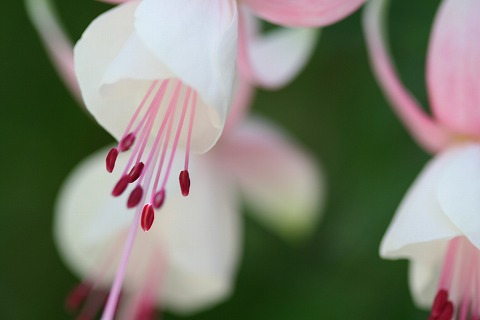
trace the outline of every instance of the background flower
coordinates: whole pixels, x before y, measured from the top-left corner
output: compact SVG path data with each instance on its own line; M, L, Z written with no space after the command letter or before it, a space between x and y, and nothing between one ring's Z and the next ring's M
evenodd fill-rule
M394 263L381 260L377 252L378 244L391 217L384 212L393 212L399 200L428 158L411 140L390 110L371 74L367 61L360 25L360 13L322 31L320 46L303 72L290 87L274 93L259 91L254 109L289 130L323 162L328 176L330 197L324 220L306 245L289 247L246 215L246 247L240 268L237 290L231 299L212 310L196 315L192 319L225 319L234 314L243 319L330 319L351 317L352 310L356 311L359 319L380 319L388 314L390 319L425 319L426 315L412 304L405 277L407 269L407 262ZM81 112L54 72L20 1L10 1L5 3L0 37L3 41L0 69L4 76L1 87L2 115L0 122L3 134L0 139L3 150L0 213L3 219L0 229L0 246L3 254L0 268L2 295L0 313L1 319L69 319L59 307L76 279L64 266L55 251L51 234L52 205L61 182L81 159L94 151L112 142L112 138ZM392 1L391 36L396 39L392 50L403 79L421 101L427 100L423 84L424 57L432 19L439 1ZM78 38L88 22L110 6L95 1L55 0L74 40ZM166 314L165 320L184 318Z

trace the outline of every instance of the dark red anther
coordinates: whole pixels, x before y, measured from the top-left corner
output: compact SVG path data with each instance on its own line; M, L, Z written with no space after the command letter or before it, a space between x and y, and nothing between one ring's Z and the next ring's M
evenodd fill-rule
M146 302L141 303L136 312L134 319L139 320L151 320L156 319L155 314L155 309L153 305L150 301Z
M139 184L131 193L129 197L127 202L127 206L128 208L132 208L137 206L141 200L143 195L143 189Z
M106 168L109 173L113 172L117 158L119 153L118 149L114 148L112 148L107 155L106 160Z
M165 190L163 189L156 193L153 199L153 205L155 209L159 209L163 204L165 200Z
M84 302L86 298L90 293L92 289L92 288L89 284L85 283L80 283L80 284L74 287L69 294L65 302L65 306L68 311L72 312L78 309L83 302Z
M443 289L439 290L435 298L432 306L431 315L434 318L439 317L444 309L448 299L448 294L447 290Z
M143 162L139 162L132 168L128 175L130 179L129 180L130 183L132 183L136 181L140 176L142 173L144 168L144 164Z
M440 320L452 320L453 315L454 311L453 303L450 301L448 301L445 306L441 314L437 319Z
M190 181L189 172L186 170L184 170L180 172L179 179L182 195L186 197L187 196L189 195L190 185Z
M135 133L130 133L122 139L119 144L119 149L121 152L126 151L130 149L134 143L136 138L134 134Z
M114 188L112 192L112 195L116 197L120 196L126 189L127 188L129 183L129 179L130 179L128 175L125 175L118 181Z
M146 232L149 231L154 221L154 209L152 205L150 204L145 204L143 209L142 212L141 221L141 225L142 229Z

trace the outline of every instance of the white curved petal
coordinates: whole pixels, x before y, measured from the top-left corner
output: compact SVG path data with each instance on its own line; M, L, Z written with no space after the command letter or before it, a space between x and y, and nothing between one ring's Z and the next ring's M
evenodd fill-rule
M419 306L425 308L431 307L434 298L437 292L441 269L442 268L446 249L448 244L448 240L439 240L418 244L415 246L415 250L411 251L409 269L409 279L410 289L415 302Z
M200 70L185 67L190 73L183 69L173 68L169 60L158 55L135 29L135 23L143 19L135 18L136 10L147 4L139 1L131 1L113 8L93 21L75 47L75 67L83 97L87 107L100 124L116 138L120 139L132 116L154 80L179 79L184 83L183 87L192 86L199 94L191 147L193 152L205 152L213 146L222 132L229 106L234 75L234 63L236 48L229 48L236 43L236 15L230 29L225 30L217 44L217 51L211 52L210 61L197 60L197 52L190 50L188 54L178 54L178 50L183 52L184 46L170 46L165 39L164 46L169 45L169 53L175 56L177 64L183 66L190 66L193 60L210 72L200 74ZM161 33L173 34L166 24L163 29L155 29L155 34L160 37ZM180 143L184 145L187 135L187 130L183 130ZM183 102L180 98L176 109L177 117L181 110L180 106ZM191 37L177 43L185 43L196 42ZM161 119L165 112L161 110L157 118ZM167 96L164 109L168 103L169 96ZM198 78L192 81L192 74ZM219 56L219 52L225 55Z
M230 0L206 0L199 2L194 2L187 0L143 0L138 7L135 14L135 29L145 46L150 49L156 58L188 85L196 89L200 94L204 102L216 112L216 119L211 120L219 126L224 124L232 97L232 90L235 77L236 64L238 24L238 17L236 1Z
M387 231L382 241L380 252L381 256L385 258L408 258L415 254L416 244L445 239L449 239L462 234L461 230L456 227L448 217L438 202L437 189L445 170L450 164L455 162L458 149L453 149L439 155L429 162L408 192L397 211L394 218Z
M221 175L212 175L213 169L204 161L195 161L191 160L192 185L190 197L182 198L178 185L178 180L173 177L168 183L167 196L164 208L157 212L152 229L147 234L139 231L126 274L124 286L127 292L138 290L147 283L155 280L157 288L157 298L162 307L177 311L188 312L208 306L225 297L230 291L238 255L239 237L239 226L237 204L228 184ZM125 204L127 193L119 199L112 198L109 194L119 175L105 173L104 162L105 149L84 160L67 180L60 193L56 207L55 226L55 234L56 242L65 261L78 275L90 277L99 271L97 267L105 268L101 284L108 289L114 276L125 238L134 214L134 210L127 210ZM126 164L122 153L117 162L117 168ZM173 172L177 171L184 163L176 163ZM110 261L106 265L104 260Z
M451 149L439 155L428 164L409 191L400 206L387 232L382 241L380 252L382 257L391 259L404 258L411 259L410 285L416 304L425 307L431 306L438 283L439 276L448 242L453 238L459 236L465 236L478 247L479 234L477 230L480 220L478 214L479 203L476 196L480 190L477 181L480 177L480 172L478 164L480 160L480 145L462 145Z
M244 30L244 40L240 43L245 45L247 64L250 69L248 73L258 85L270 88L276 88L281 87L289 83L292 79L296 77L306 64L313 53L321 29L307 28L289 28L281 27L263 34L256 27L257 23L251 23L246 20L243 24L244 28L249 28L254 30ZM247 8L242 11L244 19L256 19Z
M298 240L310 234L315 228L325 201L325 184L322 170L304 150L282 131L267 122L256 119L247 122L240 126L222 141L215 153L216 157L220 156L224 165L234 174L240 188L248 203L252 208L256 218L274 231L288 240Z
M450 162L446 167L438 186L438 202L445 213L450 219L477 248L480 248L480 168L480 145L468 145L456 150L455 155L455 160Z

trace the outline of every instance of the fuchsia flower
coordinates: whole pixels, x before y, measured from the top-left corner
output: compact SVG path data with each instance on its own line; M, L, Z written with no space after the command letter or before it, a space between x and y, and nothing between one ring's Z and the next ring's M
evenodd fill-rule
M193 157L192 162L197 183L188 198L182 198L177 184L169 182L168 189L173 195L156 217L157 221L147 233L138 234L126 272L121 304L118 313L120 319L144 319L140 315L153 315L156 306L179 312L190 312L207 307L228 295L231 289L239 253L241 225L239 199L241 193L258 219L280 235L293 240L310 233L314 229L324 194L323 182L317 168L309 156L277 128L263 121L250 120L226 133L212 151L205 155ZM101 150L81 163L68 179L60 193L56 209L55 226L56 241L67 264L85 280L72 294L68 302L74 307L86 300L80 315L86 318L93 318L103 302L105 296L93 294L107 287L114 278L116 265L121 257L121 245L127 235L132 215L122 203L111 197L105 191L107 186L119 176L118 171L111 175L105 172ZM128 161L128 154L120 154L118 160L122 164ZM174 168L183 166L183 161L175 161ZM110 319L114 314L104 314L104 319Z
M184 0L140 0L125 1L111 0L106 2L120 4L93 21L75 47L75 70L86 107L99 123L120 142L107 154L106 169L113 172L118 154L133 147L131 157L111 193L119 197L130 183L137 183L128 202L129 207L145 208L144 213L151 216L154 208L159 208L164 200L166 183L170 176L171 164L178 148L185 148L185 165L179 176L183 195L189 195L190 177L188 167L190 151L200 153L208 151L215 143L222 132L229 109L236 70L235 58L238 51L239 91L252 84L275 88L285 84L297 74L311 53L315 40L316 30L300 28L281 28L262 35L252 13L275 23L297 27L322 26L338 21L360 6L364 0L270 1L254 0L241 2L241 7L237 1L213 0L195 2ZM55 51L55 43L45 33L44 38L51 53ZM44 6L44 1L29 0L29 5L34 8ZM151 199L141 198L149 187L153 189ZM169 155L165 154L167 146L171 146ZM156 172L163 177L152 177ZM60 70L67 69L60 63ZM42 33L42 25L36 23Z
M112 172L115 166L125 166L123 173L100 178L97 160L89 160L69 181L60 201L57 228L58 240L67 260L78 273L87 274L85 282L73 293L71 301L74 305L94 286L102 286L111 279L110 268L102 265L100 276L95 269L92 248L98 245L98 255L110 243L127 236L124 223L131 220L124 203L105 198L100 189L113 177L118 179L112 192L116 196L124 197L123 192L133 181L138 183L126 201L128 206L137 208L103 318L111 319L115 312L123 278L127 279L127 290L143 288L123 314L128 318L137 310L152 311L154 300L162 301L169 308L180 310L194 309L219 299L228 292L236 258L236 223L230 221L229 214L217 220L225 222L231 232L216 234L210 218L195 212L199 202L211 218L237 207L231 196L223 196L236 182L254 207L258 209L260 220L287 237L295 238L314 226L317 209L323 198L323 192L311 163L290 143L268 126L255 124L237 132L234 125L243 115L252 93L252 84L261 84L272 87L283 85L299 71L313 47L314 31L304 29L282 29L265 36L258 35L258 27L246 9L242 9L245 22L244 57L237 88L236 107L231 118L227 138L205 162L213 164L201 167L197 175L203 190L182 204L164 202L167 194L175 200L180 193L187 196L190 186L188 169L190 147L197 152L206 151L214 144L223 128L230 98L236 48L236 28L237 10L235 1L211 1L198 6L189 2L185 10L177 10L181 2L143 0L126 3L106 13L92 23L76 46L76 67L82 93L88 109L120 142L107 156L107 170ZM68 49L57 55L58 44L67 49L69 44L51 11L48 1L31 0L27 2L31 15L60 72L70 80L72 75ZM186 229L178 223L163 222L152 230L168 228L149 245L137 245L145 255L134 253L135 267L132 276L126 268L140 222L145 231L153 227L154 209L163 205L165 211L182 211L186 216L197 215L206 218L195 225L192 241ZM153 274L145 267L159 260L158 247L168 248L160 254L166 270L160 278L138 280L138 273ZM177 274L204 281L207 287L190 288L192 296L185 296L185 285ZM176 189L168 178L171 168L181 168L180 191L170 192ZM206 246L195 250L195 244L206 236L206 243L226 243L223 250ZM194 267L198 254L207 267L198 273L188 274ZM214 183L217 175L224 175L231 169L233 175L227 182ZM114 257L104 258L107 266L117 263L118 248L111 249ZM89 298L84 311L87 316L95 310L95 299ZM171 252L187 251L179 263ZM199 22L176 25L180 21L191 21L195 16ZM76 93L76 81L69 81L71 90ZM81 233L67 231L83 225ZM180 144L185 144L186 152L176 151ZM154 288L144 284L149 281L160 284ZM90 203L86 199L101 197L98 202ZM175 153L184 155L184 160L175 159ZM116 221L111 215L125 214ZM151 17L151 12L161 12L158 16ZM140 105L135 112L135 100ZM153 188L147 188L154 179ZM341 10L334 14L344 15Z
M433 116L427 115L403 86L396 74L385 44L383 30L384 14L388 1L374 0L367 5L364 22L372 63L380 84L395 110L417 141L428 151L436 153L435 157L426 167L404 198L382 242L380 253L385 258L410 258L410 283L415 301L422 306L432 305L430 319L478 319L480 315L480 101L480 21L480 2L473 0L443 0L435 20L429 46L427 64L427 85Z

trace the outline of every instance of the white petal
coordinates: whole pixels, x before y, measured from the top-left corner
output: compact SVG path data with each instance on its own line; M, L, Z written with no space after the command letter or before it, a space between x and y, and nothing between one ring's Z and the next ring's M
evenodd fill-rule
M437 292L441 269L443 265L444 257L448 243L447 239L443 241L439 240L418 244L415 247L415 251L413 251L410 257L409 274L409 279L410 289L415 302L419 306L425 308L431 307L434 298Z
M466 237L478 248L480 248L480 168L480 145L468 145L457 149L455 155L455 160L450 162L446 167L438 186L438 202L445 213L450 219L453 224L457 226Z
M183 81L198 91L206 104L214 109L220 121L225 121L232 96L232 90L235 77L237 46L238 18L236 1L230 0L206 0L199 2L194 2L187 0L143 0L135 13L135 27L138 34L145 44L158 59Z
M421 243L438 240L449 239L462 234L460 230L453 224L442 209L438 201L437 194L437 189L443 174L447 166L454 162L456 158L457 149L453 149L439 155L429 162L408 192L397 211L394 218L387 231L382 241L380 252L381 256L385 258L408 258L415 254L416 246Z
M439 155L428 164L409 191L400 206L387 232L382 241L380 252L382 257L395 259L400 258L406 258L411 260L410 286L415 300L418 305L425 307L430 306L434 297L448 241L457 236L466 236L473 242L478 239L478 215L474 213L478 202L474 197L480 190L476 183L479 178L478 161L480 161L480 145L464 145L450 149Z
M257 218L268 227L288 240L297 240L308 235L314 230L322 208L324 204L325 190L325 184L322 170L304 150L282 131L267 122L258 120L251 120L241 126L229 136L222 140L219 149L215 149L215 156L220 156L224 165L235 175L242 192Z
M202 80L191 81L192 74L199 75L198 70L189 69L191 73L187 74L172 67L170 62L158 56L136 31L135 26L135 13L140 6L138 1L130 1L107 12L93 21L75 47L75 67L84 100L87 107L101 125L117 139L121 137L131 118L146 93L153 80L180 79L184 84L192 87L199 93L192 144L192 152L205 152L214 145L221 133L228 112L235 69L229 68L229 64L234 64L236 48L229 48L236 43L236 15L232 18L230 30L223 30L222 37L217 44L222 56L211 56L209 61L197 61L204 69L208 69L210 73L202 73ZM177 64L188 65L198 56L195 51L190 50L188 55L177 53L185 48L180 46L174 46L169 52L175 56ZM180 144L186 143L187 130L183 130ZM161 29L163 33L171 34L171 29ZM155 34L161 38L159 29L155 29ZM160 111L158 118L162 118L165 111ZM180 99L177 106L184 102ZM177 107L176 112L182 109ZM229 54L232 49L234 54ZM215 51L211 55L219 53Z
M156 279L158 288L157 297L162 307L177 311L188 312L205 307L225 297L230 292L238 254L239 239L237 203L226 180L220 175L212 175L213 168L207 162L191 160L192 187L190 196L186 199L181 196L177 179L170 179L167 190L167 197L164 208L157 212L155 221L151 230L147 234L139 231L127 271L124 286L127 291L138 290L150 280ZM105 173L104 162L105 149L89 158L80 165L67 180L60 193L56 208L55 231L56 242L66 262L79 276L88 276L99 271L97 267L105 268L105 260L110 261L103 277L103 287L108 288L113 278L134 211L125 209L126 194L119 199L112 198L109 194L119 175ZM122 153L117 162L117 172L126 163ZM173 169L175 173L184 161L178 161ZM151 276L152 269L157 272L157 278Z
M257 23L251 23L245 20L244 28L249 28L254 30L244 30L245 40L241 42L246 46L247 62L250 68L249 72L255 82L259 85L270 88L276 88L284 86L297 76L306 64L311 56L317 42L320 29L306 28L288 28L280 27L264 34L256 27ZM248 9L243 9L243 19L256 19Z

